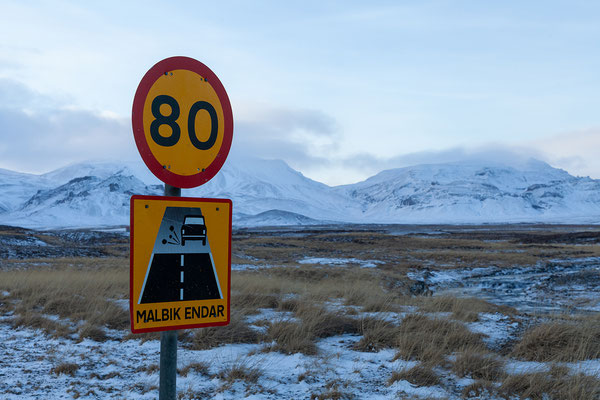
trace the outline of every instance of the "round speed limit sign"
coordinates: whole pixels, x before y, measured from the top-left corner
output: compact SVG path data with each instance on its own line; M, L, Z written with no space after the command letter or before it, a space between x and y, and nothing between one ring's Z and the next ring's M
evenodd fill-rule
M215 74L205 65L194 59L186 57L171 57L159 62L150 69L142 79L135 94L132 113L133 132L137 147L146 165L158 178L169 185L181 188L192 188L203 184L215 176L225 162L231 146L233 131L233 119L231 106L225 89Z

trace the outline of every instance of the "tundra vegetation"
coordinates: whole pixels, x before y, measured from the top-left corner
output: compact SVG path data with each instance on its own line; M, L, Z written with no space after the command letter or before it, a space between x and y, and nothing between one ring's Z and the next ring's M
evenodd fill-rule
M419 227L397 235L393 227L361 226L292 229L247 229L233 231L232 254L231 322L228 326L179 331L180 352L187 352L178 372L181 379L210 381L225 398L253 394L267 398L285 398L286 385L270 385L268 372L274 362L268 355L295 356L309 361L301 371L284 363L278 368L289 368L290 383L306 383L306 398L317 399L363 398L369 394L361 384L361 366L342 373L325 374L323 370L331 358L344 356L324 351L324 343L339 337L342 348L356 361L368 353L387 354L371 387L394 398L550 399L600 399L600 318L589 303L598 300L599 290L573 300L561 309L522 309L521 304L485 296L466 295L460 282L453 282L453 291L442 281L422 277L461 270L483 271L491 266L501 270L536 268L559 261L564 265L573 260L591 260L597 266L551 278L558 288L581 281L599 283L600 228L581 226ZM129 286L128 236L87 232L42 232L5 227L0 229L1 252L0 267L0 323L18 329L34 329L44 336L77 343L85 341L130 343L156 341L160 334L129 334L128 294ZM62 361L60 356L50 355L55 364L48 371L49 379L94 379L107 382L120 376L120 372L95 371L84 362ZM223 366L207 358L205 351L231 345L244 345L236 361ZM189 384L178 391L181 399L211 398L215 392ZM157 360L135 371L138 376L158 374ZM156 386L137 384L134 379L129 389L143 394L156 390ZM553 288L537 287L554 304L553 297L561 294ZM85 393L73 383L70 393L85 397ZM110 393L110 384L94 394Z

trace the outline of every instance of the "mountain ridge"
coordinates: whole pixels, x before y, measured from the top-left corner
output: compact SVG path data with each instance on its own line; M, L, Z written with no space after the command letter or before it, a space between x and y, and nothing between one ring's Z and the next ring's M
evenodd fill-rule
M420 165L385 170L357 183L332 187L308 178L282 161L230 157L220 172L208 183L198 188L182 190L182 196L230 198L234 205L234 224L241 226L287 225L310 225L322 223L394 223L424 224L439 223L511 223L515 222L600 223L600 181L586 177L578 177L534 159L512 164L508 163L473 161ZM90 227L124 225L129 223L129 199L132 194L162 195L162 183L151 174L141 162L101 162L74 164L39 175L0 169L0 187L5 195L0 200L0 224L30 227Z

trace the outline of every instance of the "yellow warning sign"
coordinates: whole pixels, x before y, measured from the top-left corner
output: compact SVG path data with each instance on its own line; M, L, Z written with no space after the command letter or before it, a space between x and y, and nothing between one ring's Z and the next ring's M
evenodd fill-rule
M229 324L230 302L231 241L232 203L227 199L205 199L136 195L131 198L130 301L131 330L135 333L223 325Z

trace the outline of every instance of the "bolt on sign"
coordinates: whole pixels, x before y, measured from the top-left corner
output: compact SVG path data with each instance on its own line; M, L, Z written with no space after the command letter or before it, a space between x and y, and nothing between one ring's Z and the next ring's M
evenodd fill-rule
M192 188L206 183L219 171L226 159L232 143L233 127L232 109L226 91L217 76L204 64L194 59L186 57L171 57L159 62L150 69L142 79L135 94L132 112L133 133L137 147L146 165L161 181L178 188Z
M130 305L131 331L135 333L227 325L230 319L231 232L232 212L232 201L227 199L202 199L179 197L148 196L134 195L131 199Z

